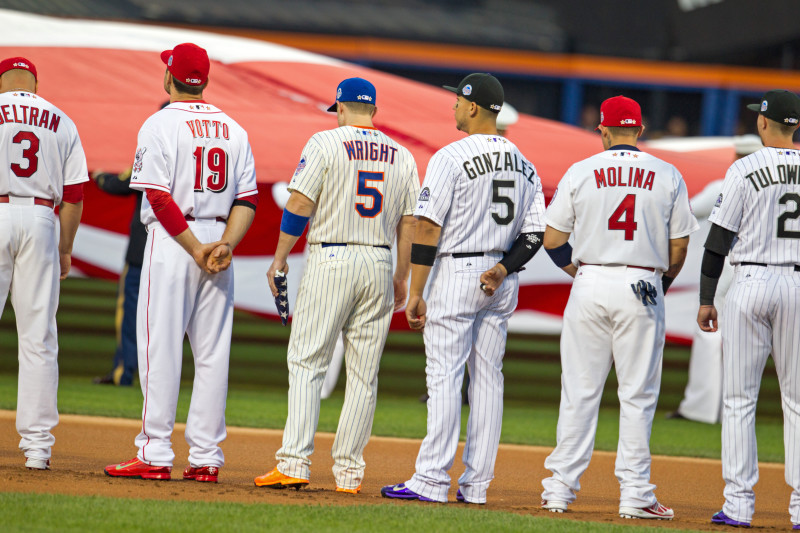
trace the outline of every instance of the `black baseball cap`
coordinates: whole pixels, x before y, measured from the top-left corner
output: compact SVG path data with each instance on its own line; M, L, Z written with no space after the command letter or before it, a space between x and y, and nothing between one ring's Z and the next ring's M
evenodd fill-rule
M793 126L800 124L800 97L793 92L785 90L772 90L765 93L762 98L760 104L748 104L747 108L781 124Z
M504 92L501 84L495 77L487 73L474 73L465 77L457 87L447 86L442 86L446 89L457 94L470 101L475 103L488 110L498 113L501 109L504 102Z

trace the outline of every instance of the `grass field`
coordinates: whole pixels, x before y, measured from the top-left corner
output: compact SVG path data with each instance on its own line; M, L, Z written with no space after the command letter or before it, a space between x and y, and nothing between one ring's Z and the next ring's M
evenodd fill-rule
M116 283L90 279L70 279L63 283L59 315L60 367L59 410L63 413L139 418L142 398L139 387L92 386L91 378L109 371L115 346L114 319ZM285 359L289 328L239 311L235 315L227 417L229 425L282 429L286 413L287 370ZM557 337L511 336L505 360L505 405L502 442L554 446L560 388L560 370ZM426 406L417 400L425 390L425 359L421 336L410 332L391 333L381 364L378 402L373 434L419 438L425 435ZM463 513L444 507L418 514L411 507L373 506L355 511L317 506L302 514L318 515L319 523L302 522L304 529L336 530L341 513L357 512L363 519L364 528L349 526L348 530L375 530L373 513L380 513L380 523L394 532L400 524L424 530L451 531L470 529L512 531L558 528L562 531L608 531L622 528L614 526L522 517L506 513ZM663 418L680 402L687 377L689 349L670 345L665 352L661 397L651 440L652 453L719 458L720 449L719 426ZM139 504L113 505L102 498L88 498L0 493L0 510L17 509L27 516L25 509L36 509L36 514L47 515L41 509L53 508L51 516L75 517L51 529L43 519L26 527L14 521L4 525L4 531L117 529L121 531L152 530L157 524L132 526ZM169 508L171 531L182 531L181 513L202 516L198 523L221 523L232 512L245 530L273 519L290 528L297 513L279 506L261 506L159 502L141 502L146 509ZM758 445L760 460L783 462L783 446L778 385L771 360L762 387L758 410ZM0 358L0 409L16 408L16 336L13 311L8 303L0 323L0 350L8 356ZM618 417L615 376L611 373L604 392L595 448L615 451L617 444ZM343 372L334 397L322 403L319 430L334 432L343 399ZM193 371L191 355L186 342L178 420L185 421ZM110 513L84 513L84 509L113 509L125 509L111 521L89 522Z

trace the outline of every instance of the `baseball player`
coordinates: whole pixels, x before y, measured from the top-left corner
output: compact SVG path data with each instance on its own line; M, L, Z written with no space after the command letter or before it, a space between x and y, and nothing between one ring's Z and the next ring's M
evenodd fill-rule
M612 365L616 368L620 406L619 444L615 472L621 487L619 515L626 518L673 519L673 510L658 503L650 479L649 438L660 386L662 354L665 341L664 294L684 263L690 234L699 228L690 210L686 185L675 167L637 149L636 144L643 131L640 106L633 100L619 95L601 103L599 128L605 151L572 165L563 177L546 213L545 247L553 262L575 278L565 310L561 338L562 390L557 432L557 446L544 463L553 475L543 480L542 507L554 512L565 512L581 487L579 481L591 459L602 389ZM574 232L575 251L567 240Z
M36 94L38 87L37 70L32 62L22 57L13 57L0 61L0 228L0 316L10 291L17 324L19 369L16 428L21 437L19 446L24 452L27 468L45 470L50 468L51 448L56 440L50 431L57 425L58 351L56 313L59 301L59 279L65 279L70 269L72 246L82 213L83 185L88 179L86 160L76 127L65 113ZM56 229L55 205L60 205L60 229Z
M337 492L359 493L365 467L363 452L371 431L376 400L378 367L393 311L400 308L406 300L411 238L415 223L412 213L420 185L416 165L409 151L372 126L377 106L375 86L361 78L349 78L339 83L335 103L327 110L336 113L339 127L314 134L303 149L299 165L289 185L291 195L284 210L278 246L267 276L273 295L279 294L273 278L278 271L287 272L287 257L311 217L308 236L309 256L299 288L287 356L289 371L288 414L281 447L276 454L278 465L271 471L254 479L257 486L274 488L301 487L309 483L311 460L320 407L320 390L338 335L343 332L347 380L344 403L332 451ZM392 244L397 234L397 265L392 276Z
M788 513L795 529L800 529L800 459L798 455L800 431L800 408L797 400L800 389L800 366L797 358L800 335L797 318L800 311L800 169L800 154L791 138L800 125L800 97L786 90L771 90L764 95L760 104L750 104L747 108L758 112L757 129L765 148L735 162L727 171L722 191L709 218L712 225L705 244L700 283L700 304L697 321L703 331L716 331L718 316L713 301L726 254L734 268L734 280L726 298L722 325L723 357L722 471L725 482L723 509L712 516L712 523L749 527L753 516L755 499L753 488L758 479L755 421L755 411L760 382L768 356L772 353L780 385L784 411L785 479L792 489Z
M141 217L148 230L137 311L137 338L140 380L144 397L141 433L135 439L138 455L129 461L104 468L108 476L169 480L174 457L171 439L179 390L184 334L188 334L195 361L195 378L185 434L189 448L189 463L182 478L204 482L216 482L225 458L219 444L227 437L224 418L233 310L233 273L229 268L234 247L240 242L254 218L257 196L254 163L246 132L230 117L203 99L210 65L206 50L187 42L160 54L167 67L163 85L172 103L146 120L140 131L130 187L144 192Z
M415 211L418 221L412 252L412 277L406 316L412 330L423 330L427 362L428 409L427 434L418 453L415 473L407 482L383 487L380 493L387 498L447 502L450 485L448 470L452 467L459 442L462 382L466 362L472 379L469 387L470 409L463 459L465 471L458 481L457 501L483 505L493 475L501 428L503 407L503 381L502 368L508 320L518 301L518 272L541 246L544 227L544 201L541 184L535 169L512 142L497 134L496 119L505 99L501 83L490 74L476 73L466 76L457 87L444 87L457 94L454 112L457 129L469 135L439 150L431 159ZM422 293L430 276L431 281L425 301Z

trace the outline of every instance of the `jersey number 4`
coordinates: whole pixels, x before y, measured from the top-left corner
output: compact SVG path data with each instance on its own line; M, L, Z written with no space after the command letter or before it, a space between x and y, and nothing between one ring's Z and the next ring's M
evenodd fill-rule
M199 192L206 190L213 192L221 192L225 190L227 185L228 163L228 157L226 152L222 149L218 147L213 147L208 150L207 157L205 157L205 147L198 146L193 153L195 160L195 180L194 191ZM206 177L204 186L203 180L206 166L210 173Z
M624 231L624 239L629 241L634 239L634 233L637 229L637 223L634 219L636 198L636 194L627 194L608 220L608 230L620 230Z
M357 196L370 198L371 207L367 207L367 202L356 202L355 208L361 217L366 218L373 218L382 212L383 195L377 188L369 186L368 182L373 181L384 181L384 172L377 172L365 171L359 170L358 175Z
M9 166L17 177L27 178L33 175L38 170L38 153L40 145L39 139L33 132L27 131L18 131L11 140L15 144L22 144L24 141L28 143L27 147L23 147L22 157L27 160L27 165L24 167L17 163L13 163Z

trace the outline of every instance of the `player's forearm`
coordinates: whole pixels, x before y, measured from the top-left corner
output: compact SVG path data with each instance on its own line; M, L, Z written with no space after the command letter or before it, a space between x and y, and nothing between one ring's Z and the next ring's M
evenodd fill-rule
M421 296L425 286L435 257L436 251L441 233L441 227L428 218L421 217L416 224L412 246L411 271L411 282L409 292L409 296ZM415 259L414 256L417 252L421 257Z
M255 209L244 205L234 205L231 210L227 222L226 228L222 236L221 240L229 244L232 250L241 242L252 223L255 215Z
M410 256L412 243L416 226L416 219L412 216L402 216L397 228L397 263L394 276L396 279L407 280L410 273Z
M430 271L432 267L424 265L411 264L411 280L409 290L409 296L422 296Z
M83 201L75 203L62 202L59 209L60 228L59 251L60 254L71 254L74 240L80 221L82 213Z
M670 239L669 243L669 266L663 275L673 279L679 274L684 264L687 253L689 241L689 236L676 239Z
M194 258L197 259L197 255L202 247L202 244L193 233L189 227L177 235L173 236L176 242L178 242L186 252Z

